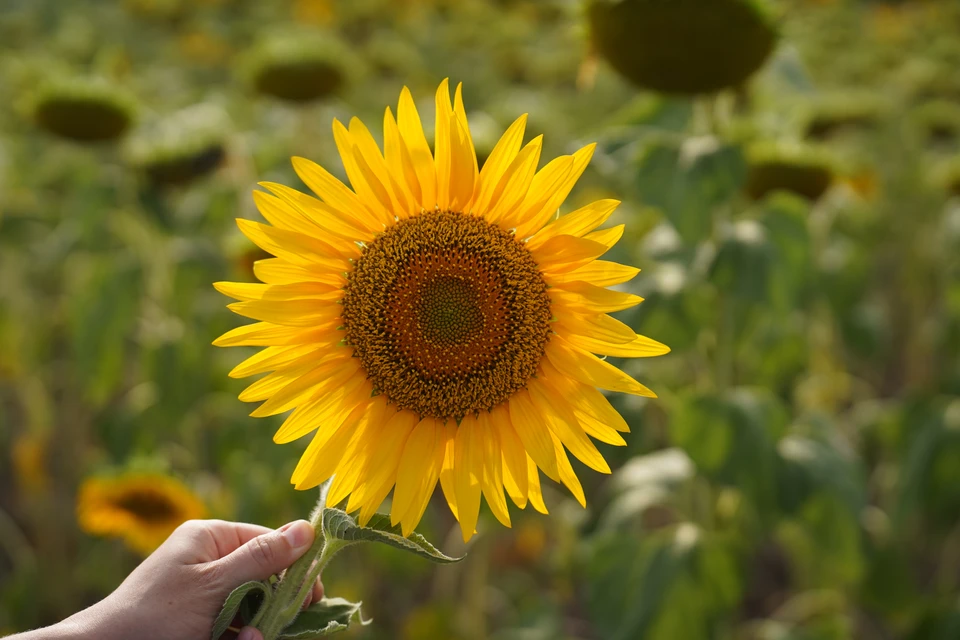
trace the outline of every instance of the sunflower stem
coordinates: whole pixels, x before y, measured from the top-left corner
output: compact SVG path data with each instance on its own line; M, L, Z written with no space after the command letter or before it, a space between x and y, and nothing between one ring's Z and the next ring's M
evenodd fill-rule
M314 528L315 534L314 541L309 550L288 569L282 575L272 598L265 601L250 624L260 630L264 640L276 640L285 628L295 620L312 589L314 583L321 574L324 567L337 552L353 543L333 538L327 538L323 526L323 504L326 496L321 496L320 502L311 517L311 524Z

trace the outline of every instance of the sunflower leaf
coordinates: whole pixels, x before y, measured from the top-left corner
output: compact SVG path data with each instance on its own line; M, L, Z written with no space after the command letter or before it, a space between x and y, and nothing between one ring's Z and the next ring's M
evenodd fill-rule
M415 532L406 538L402 535L400 526L391 526L389 515L375 514L366 527L359 526L353 518L339 509L325 509L323 516L323 528L325 536L352 543L368 541L383 543L407 551L434 562L443 564L457 562L464 559L447 556L438 550L422 536Z
M266 603L272 595L272 588L268 583L260 581L251 581L243 584L234 589L227 597L221 610L214 622L211 635L211 640L217 640L227 629L236 615L244 599L249 595L254 595L258 590Z
M368 625L371 620L364 620L360 614L361 602L354 603L341 598L325 598L306 609L298 615L294 622L284 629L279 636L279 640L310 640L330 635L348 629L355 616L361 625Z

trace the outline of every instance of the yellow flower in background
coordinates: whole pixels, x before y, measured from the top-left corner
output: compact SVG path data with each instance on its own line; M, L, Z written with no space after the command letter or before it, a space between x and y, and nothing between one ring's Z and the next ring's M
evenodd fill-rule
M120 537L132 548L144 554L150 553L163 542L175 528L187 520L206 517L206 509L203 503L188 487L171 477L154 474L129 474L116 477L89 478L80 486L77 502L77 516L81 529L92 535Z
M261 183L270 193L254 192L257 207L271 225L238 219L243 234L275 257L254 264L261 283L216 283L217 290L238 300L229 309L260 322L232 330L215 341L216 346L266 346L229 373L237 378L268 372L240 394L241 401L264 402L251 416L273 416L293 409L273 438L283 444L317 431L291 477L297 489L309 489L335 475L326 504L346 503L364 525L393 489L391 520L407 535L417 526L438 481L466 539L475 531L481 494L502 524L511 525L503 489L521 509L529 503L545 514L538 470L567 486L582 505L586 500L566 451L597 471L609 473L609 467L590 438L620 446L628 426L597 388L655 398L650 390L598 356L639 357L661 355L670 350L606 314L635 306L641 297L605 288L628 281L640 270L598 259L620 239L624 225L597 231L620 203L602 199L556 219L556 213L591 159L595 144L554 160L539 169L542 135L523 145L526 115L513 122L479 169L459 86L452 102L446 80L436 94L435 150L430 149L410 92L404 87L396 115L385 110L383 153L366 127L355 117L347 127L335 120L332 130L353 190L311 161L293 158L295 170L320 200L276 183Z

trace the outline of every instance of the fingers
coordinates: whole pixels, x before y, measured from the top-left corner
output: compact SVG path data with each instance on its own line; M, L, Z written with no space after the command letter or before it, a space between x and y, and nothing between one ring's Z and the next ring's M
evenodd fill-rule
M323 585L319 578L315 582L312 589L308 595L302 606L303 609L309 607L312 603L320 601L323 597L324 593Z
M252 580L262 580L287 568L308 550L314 539L314 528L306 521L300 520L288 524L277 530L253 537L217 562L223 572L224 579L233 584L239 584Z
M272 529L260 525L219 520L207 520L202 522L206 530L213 538L216 548L216 557L209 559L214 560L222 558L232 553L241 546L258 536L270 533Z
M244 627L237 636L237 640L263 640L262 633L261 635L260 631L252 627Z

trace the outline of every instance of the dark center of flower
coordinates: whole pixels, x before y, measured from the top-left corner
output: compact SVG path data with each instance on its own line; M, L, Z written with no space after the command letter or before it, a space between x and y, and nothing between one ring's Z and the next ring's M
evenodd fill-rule
M127 493L115 499L115 503L117 507L130 513L140 520L148 523L165 522L176 516L177 512L175 507L167 497L149 490L135 490Z
M530 252L510 234L480 218L455 212L433 211L402 221L388 229L364 250L348 280L343 301L346 336L376 389L397 405L428 417L459 419L468 414L493 408L521 389L536 372L549 337L551 315L547 287Z

